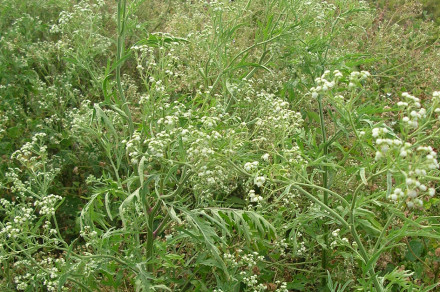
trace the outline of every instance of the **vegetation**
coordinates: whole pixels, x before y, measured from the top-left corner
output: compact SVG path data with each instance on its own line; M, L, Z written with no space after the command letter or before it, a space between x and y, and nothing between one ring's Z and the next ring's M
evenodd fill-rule
M283 0L168 0L164 1L124 0L113 1L95 0L0 0L0 192L0 291L435 291L440 282L439 167L437 150L440 146L440 45L439 8L435 1Z

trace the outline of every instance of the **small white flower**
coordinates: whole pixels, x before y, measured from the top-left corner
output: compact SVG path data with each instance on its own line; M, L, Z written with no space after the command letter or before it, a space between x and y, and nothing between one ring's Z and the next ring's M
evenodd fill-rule
M263 155L262 156L261 158L265 161L269 161L270 155L267 153Z
M259 177L255 177L254 181L255 185L258 185L256 186L260 187L265 183L266 179L264 176L257 176Z
M408 193L407 193L410 198L416 198L417 196L417 191L413 190L408 190Z
M372 132L372 136L375 138L377 138L379 135L380 129L378 128L373 128Z

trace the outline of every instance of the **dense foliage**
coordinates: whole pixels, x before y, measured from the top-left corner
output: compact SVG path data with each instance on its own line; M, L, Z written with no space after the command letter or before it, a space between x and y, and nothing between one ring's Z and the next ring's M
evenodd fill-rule
M437 23L440 10L434 1L282 0L149 0L30 0L0 0L0 208L0 291L428 291L437 289L440 274L439 177L440 117L440 29Z

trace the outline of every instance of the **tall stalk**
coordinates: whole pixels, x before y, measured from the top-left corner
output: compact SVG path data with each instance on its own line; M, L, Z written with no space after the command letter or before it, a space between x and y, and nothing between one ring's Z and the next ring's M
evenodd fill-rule
M328 148L326 131L324 117L322 102L322 98L320 95L318 98L319 112L320 120L320 124L322 135L322 142L324 145L324 157L328 157ZM327 269L328 257L327 250L329 242L328 237L328 225L324 223L324 240L325 246L322 250L322 267L325 271ZM324 194L324 198L323 202L325 206L328 206L328 166L324 164L323 173L323 182ZM326 278L324 277L322 281L323 285L326 285Z
M131 113L126 100L122 86L121 81L121 68L123 63L121 60L123 56L124 52L125 31L126 25L126 0L118 0L117 19L117 26L118 34L117 39L116 72L116 77L118 93L122 107L128 121L129 130L130 132L130 137L134 131L134 127L132 118Z

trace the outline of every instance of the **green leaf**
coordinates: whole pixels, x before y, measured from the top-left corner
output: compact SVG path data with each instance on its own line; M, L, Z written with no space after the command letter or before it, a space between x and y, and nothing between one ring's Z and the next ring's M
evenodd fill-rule
M110 220L113 220L113 217L111 213L110 206L109 194L108 191L105 195L105 201L104 199L105 205L106 210L107 212L108 217L109 215Z
M98 120L102 120L107 128L109 129L116 139L117 135L118 136L116 131L111 121L100 107L98 104L94 104L95 113Z
M126 228L127 224L127 220L125 216L124 215L125 210L123 209L135 198L137 198L140 202L139 198L139 194L140 188L138 188L123 201L119 207L119 214L121 218L123 224L123 228Z
M419 258L422 256L424 249L423 243L419 240L411 240L408 244L408 248L406 253L405 258L410 261L417 261L417 258Z
M365 168L361 168L360 171L360 176L362 181L364 185L368 185L368 184L365 174Z
M7 130L7 136L13 139L19 137L21 135L22 135L23 130L21 126L17 126L13 127L9 127Z
M182 42L186 43L190 42L186 39L172 36L172 35L160 33L152 33L148 36L149 37L144 39L137 42L134 46L145 45L153 47L158 47L164 45L162 44L177 42Z
M188 222L189 226L195 228L198 233L200 233L203 242L210 251L212 255L221 267L227 278L229 278L229 274L228 269L225 264L221 256L219 250L215 244L216 241L222 241L220 237L216 233L214 229L205 221L199 217L200 213L196 210L191 210L191 211L181 208L180 210L185 216L187 222ZM192 236L194 234L188 233ZM193 237L196 239L198 237Z
M392 174L389 170L387 173L387 190L386 197L388 198L390 196L392 188Z
M320 123L320 119L319 115L315 112L311 111L307 111L307 115L309 118L309 119L313 120L318 123Z
M177 215L173 207L171 206L168 210L168 214L170 215L171 219L180 225L181 223L182 225L182 222L178 216Z
M140 182L140 186L142 187L143 186L144 178L144 164L146 160L145 156L143 156L139 162L138 169L138 174Z

